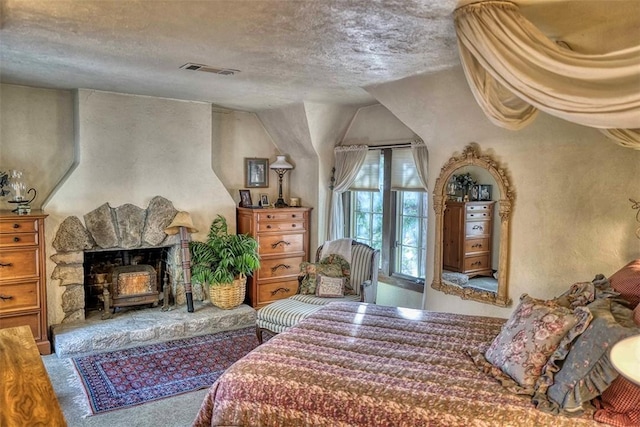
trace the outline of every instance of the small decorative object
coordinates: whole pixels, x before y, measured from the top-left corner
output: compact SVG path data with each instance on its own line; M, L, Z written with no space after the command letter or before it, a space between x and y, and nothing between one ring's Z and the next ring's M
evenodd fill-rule
M240 194L240 207L249 208L253 207L252 206L252 202L251 195L249 190L239 190Z
M9 172L1 171L0 172L0 197L3 197L9 194Z
M287 171L293 169L293 165L289 164L286 160L286 156L282 155L278 155L275 162L271 163L270 169L275 171L278 176L279 182L279 193L278 198L274 206L277 208L281 208L289 206L285 202L283 198L282 189L282 183L283 177Z
M290 198L290 206L293 207L300 207L301 205L301 203L300 198L295 197L291 197L293 198Z
M469 172L457 175L453 175L452 179L456 186L456 190L462 190L463 193L462 196L467 195L470 193L472 186L476 185L477 183L473 178Z
M246 234L229 234L226 219L219 214L212 222L206 242L195 241L190 243L191 258L192 262L191 269L194 280L202 284L207 283L210 287L210 299L213 305L223 309L232 309L243 303L246 291L246 276L253 275L254 270L260 267L257 241L252 237Z
M632 204L632 209L637 210L636 215L636 221L640 223L640 202L638 202L630 198L629 199L629 200ZM640 227L638 227L635 232L636 236L640 239Z
M492 199L492 186L490 185L486 185L482 184L477 186L478 188L478 196L479 196L477 200L484 201L491 201Z
M268 158L245 158L245 186L249 188L266 188L269 186L267 169L268 169Z
M34 187L27 190L27 186L23 179L23 172L19 170L12 170L6 173L6 179L3 175L2 179L7 181L13 195L13 200L7 201L10 203L17 204L16 208L11 211L20 215L31 213L31 203L36 197L37 193ZM3 195L7 194L3 188L2 190ZM32 193L34 194L29 199L28 195Z
M260 195L260 205L263 207L269 207L270 204L268 194L263 193L261 194Z
M191 262L191 258L189 248L189 233L197 233L198 231L194 226L191 218L189 212L178 212L169 226L164 229L165 233L169 235L174 235L180 233L181 253L181 257L184 280L185 293L187 304L187 310L189 313L194 312L194 310L191 281L191 270L190 266Z

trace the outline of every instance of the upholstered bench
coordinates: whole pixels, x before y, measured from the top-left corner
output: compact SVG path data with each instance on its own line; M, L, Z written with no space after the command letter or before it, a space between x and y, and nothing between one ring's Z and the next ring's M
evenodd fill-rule
M379 251L367 245L354 241L351 248L351 284L357 295L350 295L338 298L319 297L314 295L297 294L288 298L276 301L257 310L256 327L258 339L261 343L264 329L276 335L285 331L329 303L339 301L349 301L375 303L377 289L378 273ZM316 261L319 261L322 250L322 246L316 251Z

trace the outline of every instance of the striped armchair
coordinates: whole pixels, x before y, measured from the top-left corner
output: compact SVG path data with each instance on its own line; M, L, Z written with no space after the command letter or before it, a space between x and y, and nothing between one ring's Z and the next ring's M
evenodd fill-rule
M262 343L264 330L275 334L283 332L300 321L329 303L339 301L347 301L375 303L377 290L378 277L379 251L365 244L353 241L351 252L351 282L357 294L338 298L327 298L310 295L297 294L288 298L279 300L257 310L256 329L258 340ZM321 245L316 252L315 262L319 261L322 247Z

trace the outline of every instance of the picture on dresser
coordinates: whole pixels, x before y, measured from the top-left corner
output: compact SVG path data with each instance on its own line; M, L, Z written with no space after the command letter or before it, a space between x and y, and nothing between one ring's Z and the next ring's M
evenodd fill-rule
M477 201L482 199L478 198L480 197L479 192L479 185L473 185L471 188L471 192L470 193L472 202L473 201Z
M474 199L476 200L483 201L488 201L492 200L492 186L490 185L486 185L482 184L477 186L478 188L478 199Z
M252 206L252 202L251 195L249 190L239 190L240 194L240 207L251 208Z

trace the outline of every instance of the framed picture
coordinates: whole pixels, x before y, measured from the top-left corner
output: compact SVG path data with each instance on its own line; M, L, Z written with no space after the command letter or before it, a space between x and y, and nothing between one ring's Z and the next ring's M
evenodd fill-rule
M268 195L269 194L263 193L261 194L260 195L260 205L263 207L269 207L270 203Z
M479 195L479 185L473 185L472 187L471 185L470 197L472 201L476 201L480 200Z
M268 159L266 158L245 158L245 186L249 188L266 188L269 186L268 177L269 179Z
M239 190L240 194L240 207L250 208L253 206L250 191L248 190Z
M492 199L492 186L490 185L481 185L483 184L477 186L479 187L478 191L479 196L478 200L485 201L491 201Z

